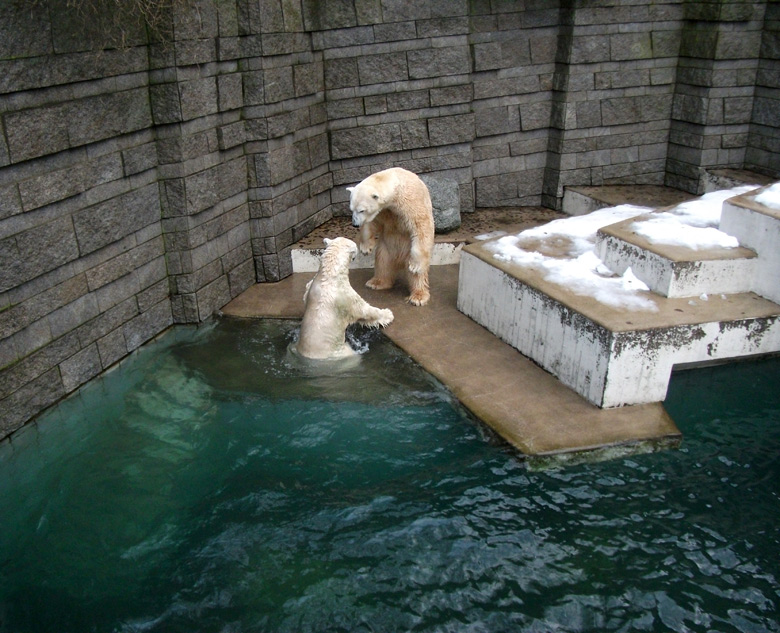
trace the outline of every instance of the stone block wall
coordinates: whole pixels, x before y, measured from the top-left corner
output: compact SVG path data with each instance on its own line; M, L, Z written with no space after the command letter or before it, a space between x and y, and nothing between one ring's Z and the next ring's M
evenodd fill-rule
M566 185L667 184L698 193L706 168L745 168L780 177L780 5L772 1L716 0L308 0L177 0L146 23L123 2L90 0L94 14L81 15L68 0L0 1L0 437L11 431L172 324L201 322L254 282L275 281L291 274L290 246L331 217L348 213L346 188L377 170L396 165L458 185L462 210L537 204L559 209Z
M326 111L330 138L330 170L333 177L335 213L346 213L347 186L356 183L375 171L393 166L400 166L418 173L446 173L447 178L457 181L461 189L461 203L466 211L474 209L471 145L475 137L471 68L469 3L465 0L386 1L344 3L341 11L330 11L328 3L305 2L306 27L312 31L312 46L323 58Z
M760 145L764 105L780 105L776 88L762 96L756 83L761 55L766 5L762 3L724 2L716 3L692 2L683 5L684 14L672 112L667 161L667 184L694 193L703 192L702 170L710 166L741 167L746 164L748 140L755 108L757 119L753 140ZM773 159L765 155L751 167L763 170L770 167ZM776 51L774 61L763 59L764 65L777 64Z

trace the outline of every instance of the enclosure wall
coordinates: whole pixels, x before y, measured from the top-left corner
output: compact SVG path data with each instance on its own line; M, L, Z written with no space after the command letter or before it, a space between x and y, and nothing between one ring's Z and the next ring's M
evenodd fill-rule
M0 437L7 434L174 323L200 322L255 282L276 281L291 274L291 245L331 217L347 213L346 187L380 168L396 165L458 183L462 210L537 204L559 209L566 185L669 184L698 193L706 168L748 168L777 176L780 135L778 8L773 2L606 0L172 0L160 3L105 0L5 0L0 5Z

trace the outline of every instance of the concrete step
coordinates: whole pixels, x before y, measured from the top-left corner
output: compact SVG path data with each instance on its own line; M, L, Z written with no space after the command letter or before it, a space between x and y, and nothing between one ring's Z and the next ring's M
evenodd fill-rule
M601 281L621 290L621 278L599 272L595 288L570 276L561 282L560 266L581 261L568 254L570 247L552 228L547 236L516 243L528 246L532 253L513 245L511 237L488 240L466 246L461 254L458 309L541 366L592 403L602 408L663 401L673 366L780 352L780 258L777 247L780 237L775 227L779 211L755 203L759 190L729 200L722 217L722 226L757 253L742 247L696 259L658 252L628 235L634 218L602 231L601 243L610 268L625 269L629 261L645 279L654 278L655 291L628 289L617 302L612 289L605 294ZM664 276L653 269L665 266L677 274L677 286L667 281L663 294L658 294ZM705 271L694 285L684 285L684 270ZM618 258L620 250L630 251L625 260Z
M637 294L654 305L654 309L634 310L608 305L589 295L578 294L571 289L547 280L539 270L496 259L487 242L466 246L461 256L457 308L558 378L563 383L597 406L610 407L664 401L673 366L780 352L780 306L754 293L719 294L707 299L667 298L645 291Z
M623 275L628 268L654 292L667 297L695 297L703 294L722 293L730 294L750 291L756 272L756 251L743 247L713 247L694 249L679 245L653 243L645 237L637 233L636 225L654 218L651 212L600 229L596 236L596 253L608 268L619 275Z

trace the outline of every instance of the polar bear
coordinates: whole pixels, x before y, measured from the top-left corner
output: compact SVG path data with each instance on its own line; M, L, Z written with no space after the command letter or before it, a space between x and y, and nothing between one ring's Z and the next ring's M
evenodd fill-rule
M332 239L325 238L326 249L322 255L318 271L313 279L307 284L304 296L305 309L298 340L292 349L302 356L315 359L336 359L351 356L356 353L345 341L345 330L349 324L358 323L371 327L385 326L393 321L394 316L391 310L373 307L360 297L349 283L349 263L357 255L357 246L354 241L343 237Z
M431 257L434 245L434 222L430 194L425 184L416 174L402 168L395 167L372 174L353 187L348 187L353 225L360 228L359 245L362 253L368 253L375 249L374 276L365 284L370 288L380 290L392 288L399 273L406 270L410 289L409 303L419 306L426 305L430 297L428 276Z

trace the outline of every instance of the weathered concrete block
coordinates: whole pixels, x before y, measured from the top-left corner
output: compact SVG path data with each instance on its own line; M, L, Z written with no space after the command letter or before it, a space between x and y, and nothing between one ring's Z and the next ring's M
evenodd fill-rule
M432 200L435 229L436 233L446 233L458 228L461 224L459 184L455 180L431 174L421 174L420 177L428 188Z

